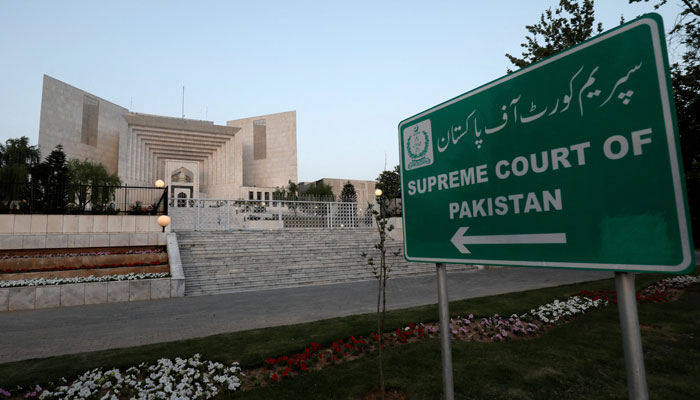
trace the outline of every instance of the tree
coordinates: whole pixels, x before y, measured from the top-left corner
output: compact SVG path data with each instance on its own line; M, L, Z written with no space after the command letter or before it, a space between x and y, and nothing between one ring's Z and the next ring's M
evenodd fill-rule
M40 153L37 147L29 145L29 139L24 136L18 139L7 139L5 145L0 144L0 182L24 183L29 181L29 173L32 167L39 163L40 159Z
M49 155L43 162L36 166L35 171L32 175L36 178L34 180L35 187L41 185L44 205L36 207L47 212L62 212L68 200L68 193L69 173L65 155L62 145L59 144Z
M585 0L580 4L575 0L560 0L559 5L554 11L550 8L541 14L540 21L533 25L527 25L526 28L530 35L526 36L526 43L520 44L525 50L522 54L522 58L518 58L507 53L506 56L515 67L521 68L575 45L589 38L595 33L601 33L603 28L601 23L595 24L594 7L594 0ZM508 73L513 72L509 68Z
M369 203L367 210L375 219L379 235L379 242L374 246L379 252L379 265L376 265L373 257L369 257L367 253L361 253L362 257L366 259L368 264L371 268L373 274L378 282L378 292L376 309L377 319L377 337L376 344L378 351L378 363L381 398L385 399L385 384L383 366L383 356L382 349L384 346L384 333L386 309L386 292L387 282L391 269L386 260L386 242L388 235L395 227L388 223L388 216L383 207L385 203L385 195L382 194L379 200L380 210L375 210L373 204ZM393 256L398 256L401 251L395 251Z
M392 171L384 170L377 178L375 187L382 190L383 196L390 200L393 199L401 198L400 177L400 166L396 165Z
M278 188L273 193L273 200L298 200L298 185L290 180L288 180L288 186L284 187Z
M40 153L37 147L29 145L29 139L24 136L18 139L10 139L6 140L5 145L0 144L0 198L2 201L3 208L10 208L12 202L28 194L28 184L31 180L30 173L40 160Z
M348 181L343 187L342 192L341 190L340 200L343 202L357 202L357 195L353 184Z
M47 183L53 185L67 185L69 180L69 173L66 159L66 155L61 144L59 144L41 164L47 169L46 176Z
M71 196L77 203L78 208L83 211L88 201L88 188L89 190L89 200L94 208L100 208L104 207L112 200L115 191L114 187L121 184L120 178L115 174L110 174L101 163L95 163L88 160L81 161L76 159L71 159L67 165L70 177L69 180L70 184L75 186L71 191Z
M290 180L288 180L288 192L290 195L291 196L295 198L298 196L298 185Z
M303 192L303 196L307 197L311 197L318 200L325 199L335 199L331 186L319 181L318 183L313 183Z
M29 145L29 139L25 136L18 139L7 139L5 145L0 144L0 167L8 165L17 164L32 166L39 162L40 158L40 153L37 147Z
M290 197L286 187L277 187L273 193L272 196L273 200L290 200Z

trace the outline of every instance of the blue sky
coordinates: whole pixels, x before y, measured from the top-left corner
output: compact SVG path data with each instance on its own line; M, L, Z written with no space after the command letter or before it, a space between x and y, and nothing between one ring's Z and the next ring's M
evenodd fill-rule
M536 23L544 9L557 6L557 1L448 1L442 2L384 1L291 1L223 1L219 2L135 1L1 1L0 7L0 143L11 137L28 136L33 144L37 144L43 73L137 112L180 117L183 84L185 88L185 117L212 120L218 125L233 119L292 110L297 110L298 180L307 181L323 178L375 179L386 165L388 169L399 163L397 125L401 120L503 75L510 65L504 53L521 54L519 44L525 40L525 25ZM649 3L629 5L626 0L598 0L595 14L606 30L618 25L621 14L628 20L654 9ZM673 0L660 10L668 30L680 10Z

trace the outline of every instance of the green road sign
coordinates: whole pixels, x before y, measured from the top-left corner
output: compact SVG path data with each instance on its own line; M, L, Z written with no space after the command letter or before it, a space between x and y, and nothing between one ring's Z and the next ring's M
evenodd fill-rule
M625 271L686 273L694 267L690 225L661 17L651 13L556 55L487 84L405 120L399 124L405 257L411 261L513 265Z

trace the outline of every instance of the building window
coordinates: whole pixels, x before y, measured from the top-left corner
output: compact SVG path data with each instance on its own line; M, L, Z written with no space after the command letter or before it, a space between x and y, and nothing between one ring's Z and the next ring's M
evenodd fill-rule
M253 146L254 160L259 160L266 159L266 119L261 119L259 120L254 120L253 125L253 136L254 134Z
M249 191L249 200L254 200L254 193L253 191Z
M177 196L179 200L178 201L178 207L184 207L186 206L186 202L184 199L188 198L187 197L186 193L180 192Z
M264 196L266 201L268 201L270 196L269 197L270 193L269 192L265 192L265 195Z
M261 192L257 192L257 200L262 200L262 194Z
M97 99L84 94L83 103L82 123L81 130L81 143L93 146L97 146L98 119L99 115L99 102Z

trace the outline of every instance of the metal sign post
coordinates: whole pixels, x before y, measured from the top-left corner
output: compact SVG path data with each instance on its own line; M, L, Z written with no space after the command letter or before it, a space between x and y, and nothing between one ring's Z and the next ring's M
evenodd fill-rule
M637 307L637 302L634 282L636 276L632 273L620 272L616 272L615 277L623 345L627 376L627 380L629 399L634 400L648 400L648 394L640 330Z
M448 298L447 287L446 266L442 263L437 263L436 266L437 271L438 293L441 348L442 361L443 391L445 400L454 400L454 390L451 345L450 340L451 336L450 329L450 322Z

